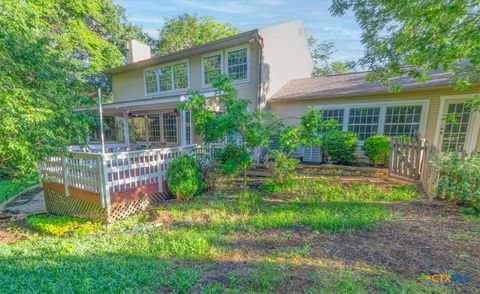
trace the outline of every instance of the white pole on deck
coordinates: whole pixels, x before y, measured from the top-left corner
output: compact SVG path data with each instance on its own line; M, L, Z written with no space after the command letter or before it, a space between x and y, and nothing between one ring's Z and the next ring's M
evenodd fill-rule
M100 127L101 135L100 133L101 140L102 154L105 154L105 144L104 133L103 116L102 101L101 94L101 90L102 89L98 88L98 104L100 123Z

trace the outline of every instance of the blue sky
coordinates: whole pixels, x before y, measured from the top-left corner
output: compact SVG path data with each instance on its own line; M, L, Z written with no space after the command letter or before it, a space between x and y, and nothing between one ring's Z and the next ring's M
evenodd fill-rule
M126 8L127 16L132 23L142 26L144 30L153 37L158 37L158 29L162 27L164 20L184 12L191 13L196 13L200 16L209 15L214 17L221 22L230 22L242 31L300 19L304 22L307 35L311 35L320 40L334 41L337 51L334 55L334 60L346 60L357 59L362 56L363 48L360 39L361 31L355 20L354 15L350 13L342 17L332 17L328 10L331 2L326 0L262 0L250 1L212 0L160 0L154 1L136 0L114 0L114 2Z

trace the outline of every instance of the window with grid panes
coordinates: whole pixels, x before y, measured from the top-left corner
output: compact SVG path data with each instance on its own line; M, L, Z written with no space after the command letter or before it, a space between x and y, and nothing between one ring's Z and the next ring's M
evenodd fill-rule
M471 109L466 103L452 103L448 105L447 111L447 115L452 116L452 120L448 119L445 123L442 144L441 148L443 152L464 151L467 132L469 120L470 119Z
M146 137L145 118L143 117L135 117L133 118L134 124L134 137L135 141L146 141Z
M113 116L103 116L104 130L104 137L105 141L123 141L123 121L121 118ZM91 130L90 135L90 141L101 141L101 134L100 136L101 130L99 123Z
M216 77L218 75L221 73L222 61L221 55L219 54L203 58L204 83L206 85L207 85L211 84Z
M337 129L341 131L343 129L344 109L342 108L338 108L340 109L330 109L322 110L322 120L325 121L333 119L337 121L338 125Z
M172 142L177 142L177 118L175 114L171 113L172 114L163 114L163 121L164 137L164 141L174 143Z
M247 60L248 60L247 56L248 52L247 48L242 48L244 49L240 49L233 51L229 51L227 54L227 67L228 75L235 81L242 80L246 80L248 77L248 67Z
M172 73L171 66L166 66L158 69L159 78L160 92L164 91L168 91L172 90Z
M146 93L151 94L149 93L154 93L158 92L157 75L157 71L155 70L147 70L149 71L145 71L145 89Z
M386 111L384 129L384 135L391 136L413 136L419 130L421 118L422 110L422 105L417 105L415 106L387 106Z
M380 107L362 107L358 108L350 108L348 122L348 130L353 132L357 134L360 141L364 141L369 137L378 133L380 114Z
M188 87L188 66L187 62L183 62L185 63L181 63L173 65L174 84L174 88L177 89L183 89Z
M161 140L160 120L160 119L159 115L149 115L148 118L148 127L149 137L149 141L154 142L160 142Z

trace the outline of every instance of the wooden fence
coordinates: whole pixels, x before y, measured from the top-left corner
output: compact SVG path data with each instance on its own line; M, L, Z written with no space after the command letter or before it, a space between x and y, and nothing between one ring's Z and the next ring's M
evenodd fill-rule
M429 144L425 138L421 138L421 134L417 133L415 137L406 137L392 138L390 149L389 174L390 176L402 179L421 183L424 190L427 194L431 195L434 193L436 182L438 178L438 174L431 162L432 158L439 154L439 152L437 148L431 144Z
M425 160L425 151L427 147L427 143L425 139L422 139L418 136L414 137L408 137L392 138L391 142L390 151L389 173L391 176L395 176L410 180L418 181L421 177L421 173Z

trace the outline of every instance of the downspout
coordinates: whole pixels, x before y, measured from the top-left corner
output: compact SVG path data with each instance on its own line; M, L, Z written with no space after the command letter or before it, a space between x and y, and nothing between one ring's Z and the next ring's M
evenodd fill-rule
M262 102L262 76L263 54L263 50L264 46L263 39L258 33L255 33L255 38L260 46L258 57L259 55L258 66L258 77L257 98L257 108L258 110L262 110L261 104Z

